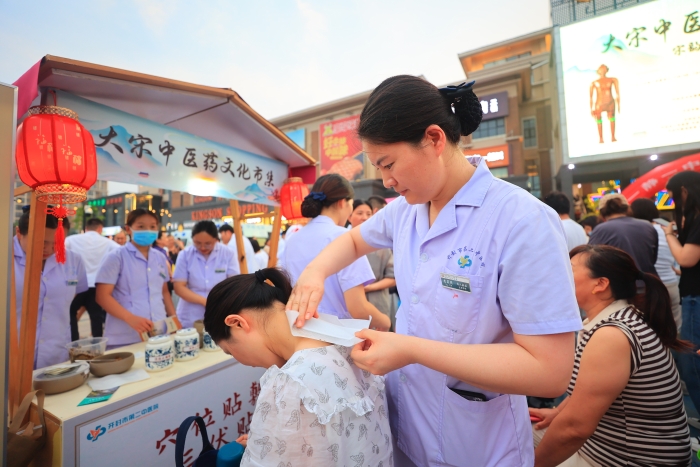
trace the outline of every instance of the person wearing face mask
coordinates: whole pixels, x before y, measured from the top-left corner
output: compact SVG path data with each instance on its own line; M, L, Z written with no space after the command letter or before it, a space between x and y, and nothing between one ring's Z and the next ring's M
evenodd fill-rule
M141 342L140 333L152 331L154 323L176 313L168 290L169 266L165 256L154 250L151 246L158 236L159 218L154 212L141 208L129 212L126 229L132 240L123 247L111 252L104 258L96 277L96 300L107 313L104 336L108 338L108 349Z
M284 266L290 274L294 282L311 261L332 241L347 231L344 226L353 209L354 190L346 178L336 174L329 174L318 178L313 186L312 191L304 200L301 207L303 216L313 218L307 225L292 236L288 235L284 256L282 261ZM342 319L352 318L363 319L372 318L371 327L387 331L390 327L390 319L367 300L364 287L376 280L367 257L361 257L325 279L325 292L318 305L318 311L334 315Z
M233 251L219 242L217 228L214 222L207 220L198 222L192 230L192 244L188 246L179 254L173 277L175 293L181 298L177 307L177 317L184 328L192 327L195 321L203 319L207 295L214 286L228 277L240 274L239 264Z
M68 352L65 345L71 342L70 315L70 306L75 296L88 290L88 280L83 261L79 255L69 250L66 251L66 260L64 264L57 263L54 252L54 235L59 222L53 215L47 214L45 226L41 282L36 334L34 368L42 368L68 360ZM14 257L17 327L20 328L26 260L26 253L28 248L29 210L27 209L20 218L13 243Z

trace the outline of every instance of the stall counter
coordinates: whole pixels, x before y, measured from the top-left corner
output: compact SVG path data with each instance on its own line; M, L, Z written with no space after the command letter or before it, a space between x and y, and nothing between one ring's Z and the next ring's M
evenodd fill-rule
M147 465L153 467L174 465L175 439L179 425L188 416L198 414L205 419L209 437L215 448L235 440L240 434L247 433L260 388L259 380L265 370L243 366L222 351L206 352L200 350L198 359L176 363L167 370L149 373L150 378L120 387L108 401L84 406L77 406L91 390L87 383L69 392L46 396L44 407L49 436L46 447L32 464L37 467L52 466L102 466ZM193 427L189 433L185 453L185 465L190 465L201 448L201 441L195 440L199 430ZM145 369L144 342L119 348L107 353L120 352L133 352L137 357L132 369ZM96 377L90 375L88 382Z

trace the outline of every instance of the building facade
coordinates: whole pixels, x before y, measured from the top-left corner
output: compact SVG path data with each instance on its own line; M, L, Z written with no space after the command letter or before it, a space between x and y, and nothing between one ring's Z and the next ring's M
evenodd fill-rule
M459 58L467 80L476 80L474 90L481 101L484 117L481 125L473 134L463 139L465 154L478 154L485 157L494 175L500 178L508 177L525 180L525 185L535 197L540 197L553 189L553 167L558 167L561 160L561 141L555 129L557 102L556 84L552 56L552 29L548 29L459 54Z
M465 73L465 78L452 84L458 84L465 80L476 80L475 91L481 100L484 116L482 124L472 136L463 138L461 145L465 155L482 155L495 176L506 179L530 190L536 197L553 187L553 167L560 165L561 155L559 136L555 131L553 111L556 107L556 84L551 61L552 42L550 29L460 54L459 58ZM335 129L358 117L371 92L366 92L317 106L274 119L273 123L298 142L318 163L318 175L324 175L324 156L334 157L333 150L339 150L339 156L353 156L356 150L351 142L349 151L342 147L342 142L351 136L342 132L346 128ZM379 178L379 174L364 157L361 177L354 171L356 191L366 194L384 194L381 185L373 184L370 180ZM396 196L392 191L385 196Z

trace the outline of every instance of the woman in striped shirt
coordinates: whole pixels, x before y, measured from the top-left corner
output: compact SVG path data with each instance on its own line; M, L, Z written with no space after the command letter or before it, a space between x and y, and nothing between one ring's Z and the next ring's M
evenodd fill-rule
M655 276L641 272L627 253L614 247L595 245L582 245L570 251L578 304L587 313L583 331L579 333L573 372L568 391L569 397L555 409L530 409L531 415L542 420L534 426L536 467L553 466L690 466L691 449L680 381L670 350L688 350L689 345L678 339L668 292L662 282ZM646 293L638 295L637 281L643 281Z

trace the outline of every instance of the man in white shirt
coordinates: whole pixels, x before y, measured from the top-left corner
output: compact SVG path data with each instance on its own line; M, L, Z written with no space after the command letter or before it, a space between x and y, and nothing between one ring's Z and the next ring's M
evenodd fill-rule
M102 260L108 253L121 247L118 244L102 236L103 221L97 218L91 218L87 221L85 233L67 237L65 241L65 248L81 256L85 266L89 289L85 292L77 294L70 307L71 333L71 340L79 339L77 320L77 312L81 307L85 307L90 317L92 337L101 337L103 333L103 327L105 320L105 311L95 302L95 279Z
M569 251L578 246L588 243L588 237L583 227L570 218L570 202L566 195L560 192L555 191L548 194L543 201L559 215L566 236L567 246Z
M219 229L220 238L223 244L233 251L237 259L239 258L236 242L234 238L234 230L232 226L228 224L223 224ZM253 247L250 241L247 237L243 236L244 249L244 253L248 270L248 273L254 273L258 268Z

